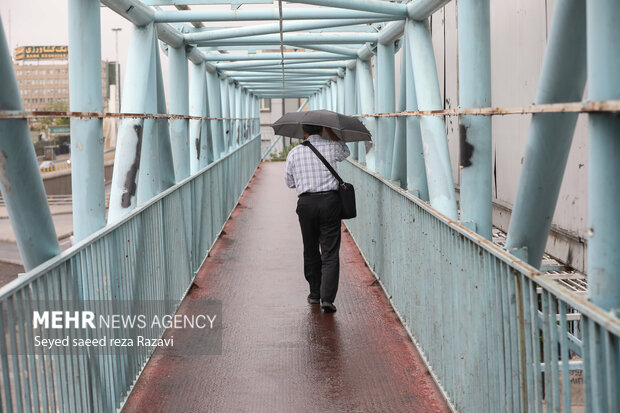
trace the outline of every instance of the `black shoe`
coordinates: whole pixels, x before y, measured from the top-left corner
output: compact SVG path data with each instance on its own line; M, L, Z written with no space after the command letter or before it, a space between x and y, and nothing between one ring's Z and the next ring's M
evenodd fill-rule
M321 307L324 312L328 313L332 313L336 312L336 308L334 304L330 302L322 301L321 299Z
M319 304L320 302L320 298L317 296L313 296L311 293L309 296L308 294L307 300L309 304Z

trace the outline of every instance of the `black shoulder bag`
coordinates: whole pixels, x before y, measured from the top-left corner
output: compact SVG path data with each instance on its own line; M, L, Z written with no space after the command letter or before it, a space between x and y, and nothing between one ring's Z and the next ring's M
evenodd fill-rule
M341 219L348 219L356 217L356 205L354 188L352 184L344 182L335 170L316 148L309 141L305 140L302 145L309 147L322 162L337 180L339 183L339 188L338 192L341 200Z

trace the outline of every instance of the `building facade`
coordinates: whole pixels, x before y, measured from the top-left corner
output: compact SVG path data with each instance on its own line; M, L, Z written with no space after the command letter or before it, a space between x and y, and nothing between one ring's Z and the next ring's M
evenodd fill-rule
M15 60L14 67L25 110L30 111L37 111L50 110L55 103L63 103L69 108L69 69L67 53L43 53L27 52L31 50L56 50L62 48L66 50L66 46L26 46L15 49ZM110 84L114 84L114 62L101 61L101 67L103 111L107 113L109 106Z

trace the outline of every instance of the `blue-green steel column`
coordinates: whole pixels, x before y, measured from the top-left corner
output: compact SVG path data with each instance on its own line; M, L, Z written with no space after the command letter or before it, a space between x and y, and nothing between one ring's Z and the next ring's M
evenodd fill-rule
M225 119L230 117L230 113L229 90L228 83L227 79L220 79L221 103L222 113L222 117ZM230 120L223 120L223 125L224 153L228 153L230 150L231 135L230 126Z
M616 315L620 317L620 231L620 118L617 114L605 113L591 113L589 117L589 127L588 216L590 236L588 242L588 275L589 297L591 301L607 310L616 309ZM587 0L587 63L589 100L596 101L620 99L620 9L620 3L616 0ZM607 406L612 412L617 406ZM607 410L602 406L601 411Z
M448 217L454 220L458 220L455 191L450 161L446 132L443 117L431 116L424 116L420 121L422 139L424 146L424 155L430 202L433 207ZM411 52L413 71L417 102L420 110L441 110L443 106L439 86L433 47L427 21L418 21L408 20L406 26L408 34L408 40L407 44Z
M205 63L195 64L190 64L189 79L189 116L206 116L205 96L206 79L204 74L205 72ZM200 170L200 162L202 141L207 136L202 136L203 132L203 121L196 119L190 119L189 124L189 158L190 174L194 174Z
M93 119L85 120L75 118L71 120L71 169L74 242L79 242L105 225L104 148L104 139L101 119ZM101 51L100 6L99 0L69 0L68 14L69 20L69 54L70 110L76 112L102 112L101 68Z
M460 117L459 133L460 139L460 168L461 175L460 198L461 220L473 222L477 233L490 240L492 235L492 160L491 117L465 115ZM459 92L459 107L464 108L487 107L491 106L490 24L489 7L489 0L462 0L458 2Z
M345 74L343 81L345 98L344 99L344 114L349 115L355 114L357 108L356 105L356 75L355 68L347 68ZM351 154L351 159L358 160L358 150L359 144L355 142L348 144Z
M119 126L115 159L111 188L108 222L114 222L134 209L137 203L137 194L143 137L144 119L131 119L127 118L122 120ZM133 26L131 35L123 89L123 97L122 108L125 113L146 113L151 66L156 64L151 60L153 55L152 50L155 39L153 23L142 27Z
M228 84L229 102L229 113L231 118L236 117L236 92L234 83L230 79ZM236 124L236 120L230 120L230 146L231 150L236 147L237 137Z
M337 92L336 95L337 100L336 111L340 113L344 114L345 110L345 88L344 79L340 78L336 83Z
M378 43L377 46L376 67L375 66L376 89L375 112L380 113L391 113L395 111L395 83L394 42L387 44ZM394 143L395 123L395 118L391 117L380 117L377 121L377 135L375 139L376 161L376 170L382 175L389 178L392 167L392 159Z
M515 201L510 222L506 245L508 249L523 248L527 250L527 262L536 267L540 265L550 228L562 180L577 119L577 113L541 113L533 114ZM581 101L587 76L586 69L586 4L581 0L565 0L555 4L554 10L535 103L539 104Z
M173 156L171 145L169 123L168 119L157 119L156 122L157 127L159 164L160 168L161 191L173 186L176 182ZM157 97L157 114L167 114L167 109L159 49L155 40L156 65Z
M394 119L396 123L391 157L392 163L389 179L397 182L402 188L406 189L407 181L407 141L406 118L401 116ZM404 47L401 56L400 82L400 86L399 90L397 112L406 111L407 74L406 61L406 47Z
M374 113L374 100L375 100L371 66L370 61L357 59L356 66L358 90L358 101L360 114L367 114ZM374 155L374 150L371 146L367 152L366 142L359 142L358 157L359 163L367 165L371 170L375 170ZM374 139L376 139L376 119L373 117L366 117L362 119Z
M331 103L331 110L337 112L338 110L338 96L337 98L338 88L337 81L332 81L330 84L331 100L330 105Z
M189 95L188 62L185 47L183 46L179 48L169 47L168 51L169 67L170 107L170 113L177 115L189 115ZM189 119L172 119L170 125L171 145L175 174L175 181L179 182L189 176L190 171L189 166Z
M213 138L211 128L211 122L204 118L201 122L201 139L200 143L201 145L200 149L199 168L201 169L205 168L209 163L213 162L214 158L213 145ZM209 113L209 102L208 87L206 79L206 71L201 75L204 79L203 102L203 116L207 117Z
M243 96L241 88L239 85L235 85L235 117L239 118L243 117ZM236 139L235 144L236 147L240 146L243 142L243 127L242 120L235 120Z
M253 116L251 108L251 97L250 93L246 88L244 91L245 99L244 114L246 118L249 118ZM245 139L246 141L250 139L251 133L251 125L252 123L250 119L246 119L248 120L245 120Z
M140 167L138 172L137 201L137 205L141 205L162 191L161 182L161 174L159 136L159 129L155 119L144 119L140 160ZM148 83L146 91L146 100L145 107L142 113L153 114L157 114L157 92L156 55L158 52L157 39L154 32L151 47L150 65L145 68L148 70Z
M211 72L207 71L206 76L209 105L209 117L217 118L221 118L222 114L222 110L221 108L222 104L219 79L216 71ZM210 120L213 145L213 153L214 159L219 159L224 151L223 128L221 120Z
M0 119L0 188L26 272L57 255L60 251L42 179L38 167L37 160L26 119ZM0 21L0 75L3 85L0 89L0 110L24 111L10 53L1 20Z
M415 195L425 202L429 202L428 185L424 156L424 150L422 140L420 124L420 117L416 116L408 116L406 120L407 140L406 148L407 154L407 180L406 185L407 191ZM408 45L409 39L409 35L406 31L405 36L405 43L403 53L403 57L406 61L406 111L418 111L415 85L413 73L413 65L411 55L411 49Z

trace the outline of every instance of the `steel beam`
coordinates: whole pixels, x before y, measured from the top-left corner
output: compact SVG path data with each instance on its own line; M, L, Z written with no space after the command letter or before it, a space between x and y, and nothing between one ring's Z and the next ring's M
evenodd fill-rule
M229 54L221 53L205 53L205 61L217 61L221 62L265 60L276 60L280 61L282 58L282 54L278 52L273 52L271 53L256 53L252 54L248 53ZM342 59L347 56L341 54L321 52L284 52L284 60L314 59L323 60L335 60Z
M345 32L337 33L331 32L329 33L284 33L282 37L282 42L286 44L301 46L305 44L346 44L355 43L376 42L378 38L378 33L372 33L358 32L360 33ZM202 41L196 44L200 47L210 47L236 45L275 45L280 45L280 34L266 34L264 35L259 35L218 40Z
M550 228L562 180L577 119L577 113L540 113L533 115L523 160L523 164L511 217L506 245L508 249L523 248L527 250L527 262L536 267L540 265ZM535 103L538 104L581 101L587 76L586 61L586 7L584 2L579 0L565 0L555 5Z
M375 96L372 75L371 62L359 59L358 58L356 63L357 83L358 94L357 99L360 111L360 114L367 114L374 113L375 105ZM358 142L358 160L360 164L367 165L371 170L375 170L374 148L371 146L367 149L366 142ZM376 127L376 119L372 117L364 117L362 120L374 139L376 139L377 134Z
M155 22L213 22L220 21L224 22L237 21L257 21L280 20L280 12L276 9L265 9L255 8L253 9L225 10L186 10L180 11L160 10L156 10L153 17ZM383 21L404 18L404 14L400 16L392 14L376 13L363 11L317 8L282 8L282 19L286 21L295 20L324 19L374 19Z
M74 242L78 242L105 226L104 143L102 119L85 119L71 118L71 172ZM98 0L69 0L68 14L69 22L69 57L70 111L75 112L102 112L101 58L100 4Z
M231 135L231 127L230 125L231 121L226 119L230 117L230 103L229 99L230 95L229 89L229 85L226 79L219 78L220 85L221 97L221 112L223 120L223 125L224 153L228 153L230 151Z
M0 119L0 188L23 263L27 272L60 253L59 246L36 156L26 119ZM4 84L0 91L0 110L24 111L11 57L1 19L0 21L0 78Z
M376 90L375 113L391 113L395 111L395 78L394 55L394 42L386 45L379 43L377 46L377 56L375 62L375 79ZM377 121L377 134L375 138L376 162L376 171L385 177L389 177L392 167L392 159L394 142L395 122L395 118L391 117L380 117Z
M422 21L426 19L432 15L436 11L451 1L449 0L413 0L407 4L407 15L410 19Z
M620 223L619 207L620 203L620 119L617 114L607 113L593 114L589 115L589 128L588 213L589 229L588 252L588 288L590 300L606 310L615 310L616 317L620 317ZM590 101L599 101L620 99L620 53L618 47L620 43L620 3L613 0L588 0L586 13L587 19L587 52L588 96ZM616 405L606 405L605 399L594 402L595 410L613 410L618 407L618 397L616 393L615 397ZM609 388L609 398L615 390ZM618 353L615 359L618 364Z
M347 68L345 73L344 82L344 114L349 115L355 114L357 109L356 104L357 99L356 92L356 72L355 68ZM354 142L348 144L350 151L351 155L350 155L353 160L358 160L358 150L359 144Z
M115 159L112 181L108 217L108 223L113 222L119 219L134 209L137 203L137 194L143 137L144 119L127 119L122 119L119 126ZM142 27L133 26L131 35L123 89L122 110L128 113L147 113L147 93L149 88L150 66L156 64L151 59L153 54L152 50L155 37L153 23Z
M158 142L158 152L160 173L161 187L160 192L172 186L176 183L173 155L171 145L171 139L168 119L156 119ZM155 41L155 49L156 67L155 67L157 94L157 114L167 114L167 109L164 85L159 50Z
M156 195L162 191L161 180L160 155L159 151L160 145L159 129L156 120L146 118L143 123L142 140L140 159L140 164L138 172L137 199L137 206L142 205ZM144 110L140 113L153 114L157 113L157 92L156 56L158 49L155 34L153 34L153 39L150 46L151 48L150 65L146 66L148 81L146 92L146 98Z
M209 105L209 117L222 118L222 103L219 78L216 72L211 73L207 72L206 74ZM214 160L219 159L224 152L224 135L223 122L220 120L210 120L213 146L213 152Z
M186 55L185 47L177 48L170 47L168 51L169 67L170 103L170 113L178 115L189 115L189 89L188 66ZM172 119L170 124L171 140L171 147L175 172L175 181L179 182L189 176L190 172L189 163L189 119Z
M205 104L206 90L206 81L204 63L199 64L190 64L189 75L189 116L206 116L206 108ZM202 140L206 140L206 136L203 136L203 125L204 121L195 119L189 119L189 166L191 176L200 170L200 163Z
M442 117L427 116L420 119L426 171L430 202L433 207L451 219L458 220L455 191L450 162L449 152L444 121ZM435 60L428 22L419 22L408 20L406 29L408 33L408 45L412 58L413 75L417 101L420 110L441 110L443 107L438 80Z
M487 239L492 240L492 154L491 117L464 115L459 118L460 156L460 170L461 174L460 195L461 221L474 223L476 232ZM458 38L459 88L459 108L491 107L491 77L489 0L460 0L458 4L458 20L459 34Z
M389 2L377 0L357 0L353 1L349 0L291 0L290 3L298 3L346 9L349 10L354 10L388 14L393 14L399 16L406 16L407 12L407 7L403 4Z
M420 117L414 116L407 116L406 121L407 140L406 147L407 159L406 163L407 167L407 175L406 186L407 190L418 197L425 202L429 203L428 184L424 156L424 150L421 133L420 122ZM409 33L405 33L405 43L403 51L403 57L406 61L406 111L416 111L419 109L417 104L416 91L411 54L411 47L408 46L409 41Z
M338 20L322 20L296 21L276 23L238 27L199 32L189 33L184 34L184 40L186 44L190 44L214 41L225 39L248 37L280 33L296 32L309 30L345 26L352 26L373 23L377 21L376 19L342 19Z
M403 189L406 189L407 183L407 121L407 117L397 117L395 120L395 131L391 154L387 154L392 158L391 169L389 179L398 183ZM404 47L401 55L400 78L400 83L398 99L398 104L396 108L396 112L401 112L406 110L406 96L409 85L407 83L407 70L406 47Z

